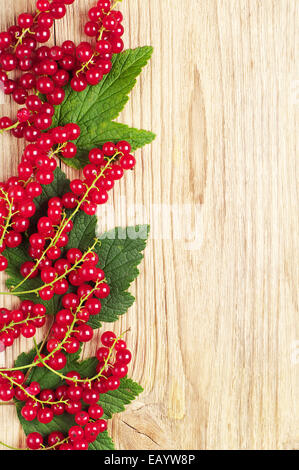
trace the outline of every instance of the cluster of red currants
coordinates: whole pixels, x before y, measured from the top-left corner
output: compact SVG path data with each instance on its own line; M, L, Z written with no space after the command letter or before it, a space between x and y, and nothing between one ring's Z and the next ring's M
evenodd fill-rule
M122 13L118 11L114 11L115 2L108 0L99 0L96 6L91 8L88 13L89 19L85 26L85 33L88 37L92 37L96 38L96 43L94 48L89 42L81 42L76 49L76 57L81 65L80 69L75 68L75 73L71 82L71 86L74 90L79 92L84 90L89 85L96 85L101 81L104 75L110 72L112 65L112 55L122 52L124 48L124 44L121 38L124 33L124 29L122 23L123 17Z
M70 82L72 88L78 92L82 91L89 85L96 85L102 80L103 76L110 72L112 65L112 55L119 53L123 50L124 45L121 37L124 31L121 21L123 17L120 11L114 11L114 7L118 0L111 1L103 0L98 1L97 6L90 9L89 14L90 21L86 24L85 31L88 36L97 36L97 41L95 47L86 41L82 42L77 46L70 40L64 41L60 47L56 45L52 47L43 46L37 47L39 43L44 43L50 38L50 30L55 19L63 18L66 12L65 4L72 4L75 0L58 0L50 2L46 0L37 0L37 10L34 14L24 13L18 16L18 25L10 27L7 31L0 33L0 80L5 95L11 95L15 102L26 106L18 111L16 122L6 116L0 119L0 130L11 130L12 135L18 138L24 138L30 142L35 142L41 132L51 126L55 105L59 105L64 101L65 95L64 86ZM21 70L22 74L17 79L9 78L8 74L15 70ZM46 102L41 101L39 94L44 95Z
M76 154L77 148L74 142L69 142L77 139L80 135L80 126L71 123L63 127L58 127L39 136L34 144L28 144L23 153L21 162L18 166L18 177L10 177L7 182L0 184L0 253L7 248L14 248L20 245L22 241L22 233L26 232L29 227L29 219L35 214L36 210L34 199L42 193L42 185L47 185L52 183L54 179L54 171L58 165L54 155L60 154L63 158L73 158ZM62 207L71 208L74 200L67 193L62 200L55 198L49 201L48 216L47 220L53 229L43 234L49 237L54 232L53 225L61 222ZM57 254L60 256L60 248L66 245L68 241L67 235L68 229L72 227L71 221L57 241L56 247L50 250L49 256ZM40 248L41 240L35 234L32 239L30 254L35 260L41 252ZM0 271L4 271L7 267L7 260L4 256L0 255ZM30 263L25 263L22 274L27 276ZM43 233L44 229L45 217L38 222Z
M34 88L39 91L38 81L42 85L43 78L38 79L35 75L43 75L53 71L53 62L48 63L44 60L48 58L46 52L49 48L36 47L48 41L51 35L50 30L53 25L54 21L64 17L66 13L66 5L74 4L74 0L56 0L52 1L44 0L37 0L36 5L36 10L33 14L27 13L23 13L18 16L17 24L8 28L8 30L0 33L0 80L3 84L4 93L11 95L18 104L25 104L28 95L28 91ZM58 94L63 101L64 95L58 76L56 84L58 88L51 91L52 95L50 98L53 103L58 101ZM8 77L8 73L15 70L19 70L24 73L17 79L12 79Z
M23 238L22 233L26 232L29 227L29 219L35 214L36 210L34 199L41 194L42 190L41 185L36 181L25 181L20 177L10 177L6 183L0 183L0 254L7 248L14 248L20 245ZM0 255L0 271L4 271L7 267L7 259L2 255Z
M21 162L18 167L18 173L20 178L26 181L30 178L34 177L37 182L43 185L47 185L52 183L54 179L54 172L57 167L56 155L60 155L64 158L74 158L77 152L77 147L74 142L69 142L76 140L80 135L80 128L77 124L70 123L63 127L57 127L50 130L46 133L37 133L31 143L26 146L23 153ZM32 129L29 125L28 129ZM29 132L32 134L32 130Z
M73 226L74 217L80 209L90 216L95 214L97 205L107 203L108 193L123 176L125 170L133 169L136 163L129 142L121 141L116 144L109 142L89 152L89 162L83 169L84 178L71 181L70 190L61 197L52 197L48 202L47 212L38 219L35 232L28 235L30 259L19 268L23 279L11 291L12 295L38 294L43 301L50 301L55 294L61 296L62 309L58 311L45 341L31 364L19 370L0 370L0 401L8 402L14 398L22 403L21 414L25 420L48 424L65 413L73 416L75 425L70 428L67 437L59 432L52 432L45 441L48 447L63 450L86 450L107 427L101 402L101 395L120 388L120 379L127 375L131 354L123 340L110 331L101 336L102 347L97 350L96 375L92 378L82 378L75 370L63 376L61 372L67 364L67 354L79 353L80 346L93 338L94 332L89 323L90 317L101 313L102 301L110 295L110 288L106 281L104 271L98 267L99 260L95 247L98 241L84 253L76 248L66 249ZM76 140L80 135L80 127L73 123L51 129L55 106L61 104L65 97L64 86L69 83L76 92L82 91L89 85L97 85L111 69L113 54L120 53L124 46L121 37L123 33L122 14L113 9L119 0L99 0L96 6L89 10L89 20L85 27L85 33L96 40L95 46L83 41L77 46L71 41L66 41L60 46L38 46L48 41L54 20L65 17L66 5L72 4L75 0L37 0L35 14L22 13L18 18L18 24L0 34L0 77L5 93L11 95L16 102L23 106L17 113L16 122L7 117L0 118L0 130L10 130L15 137L25 139L27 143L18 168L18 176L0 184L0 253L7 248L15 248L21 244L23 235L30 227L29 219L37 212L34 199L42 194L42 185L52 184L57 163L56 156L68 159L75 157L77 151ZM11 311L4 308L0 310L0 344L5 348L12 345L17 337L33 338L46 321L46 307L26 300L21 303L19 308ZM65 380L56 390L42 390L38 382L28 382L28 376L21 371L27 367L45 367ZM27 447L33 450L45 447L43 438L38 432L27 435ZM27 292L17 290L27 279L40 278L41 286ZM7 259L0 254L0 271L7 268ZM9 73L20 69L21 75L14 79L9 77Z
M126 170L132 168L136 162L134 157L129 153L131 148L128 142L122 141L115 145L109 142L105 144L102 149L94 149L90 151L89 156L90 164L86 165L83 171L85 180L75 179L70 184L71 192L65 193L61 198L57 197L51 198L48 202L47 215L40 218L37 223L37 232L32 234L29 238L29 256L34 260L25 262L20 269L23 278L30 279L35 278L40 274L45 286L39 289L38 293L43 300L50 300L54 294L63 295L68 291L70 285L80 287L80 296L82 292L82 284L86 281L101 282L99 271L96 267L98 260L95 253L89 252L84 255L78 249L73 261L72 254L77 250L70 250L67 254L67 258L61 258L63 248L67 246L69 239L68 233L73 229L73 217L80 208L90 215L95 215L97 204L104 204L108 199L108 190L112 189L115 181L121 178ZM28 144L23 156L26 160L23 164L32 167L31 162L35 161L34 165L39 165L39 169L35 176L39 183L52 182L53 175L49 169L41 167L42 161L45 165L51 158L47 155L35 144ZM60 144L63 140L75 137L81 131L74 123L62 128L56 128L44 139L52 141L47 145L52 145L53 141L51 135L55 137L54 141L58 144L58 151L62 152L70 144ZM98 287L95 295L99 297L104 296L104 289L103 284ZM72 211L70 215L66 216L66 211ZM118 159L118 163L113 162ZM4 269L6 263L3 262ZM75 266L71 266L75 261Z
M70 185L72 193L70 195L74 201L73 208L77 206L77 199L80 203L84 198L84 202L80 207L86 214L93 215L96 213L97 205L105 204L108 200L108 191L114 187L115 181L120 180L123 176L125 170L133 169L136 163L135 157L130 154L131 148L130 144L125 141L121 141L116 144L108 142L103 145L101 149L97 148L93 149L89 152L89 163L83 169L83 174L86 179L74 179ZM89 189L87 197L85 192Z
M42 216L38 221L37 226L38 232L32 234L29 238L29 245L28 254L35 261L27 261L21 267L20 272L25 279L31 279L37 277L40 271L45 273L45 270L51 268L54 261L56 261L55 268L55 278L65 272L67 266L64 259L61 259L62 250L68 243L69 238L68 234L73 228L73 224L72 220L66 220L66 214L62 215L65 201L68 202L67 198L52 197L48 202L47 216ZM54 285L52 295L40 292L40 297L44 300L50 300L54 294ZM60 289L56 284L57 295ZM42 279L47 278L44 273ZM54 277L50 280L54 282Z
M66 259L60 259L55 263L54 267L43 268L41 271L41 278L46 285L41 289L40 293L41 297L49 299L56 293L62 296L62 309L58 311L55 317L55 321L52 326L46 346L47 351L52 355L49 361L51 368L55 370L60 370L66 365L66 359L62 351L63 348L68 354L73 354L79 351L80 343L90 342L93 337L93 329L88 323L90 316L99 314L101 310L101 299L107 298L110 293L110 289L108 285L105 281L105 275L103 271L96 267L98 260L97 254L90 251L84 255L76 248L68 250ZM70 284L77 287L76 293L67 293Z
M40 328L44 326L46 322L46 309L44 305L40 304L35 304L30 301L23 301L20 305L19 309L11 310L4 308L0 308L0 352L3 347L5 348L13 345L14 341L21 336L25 338L31 338L35 336L37 328Z
M101 335L102 347L97 350L96 356L99 362L96 368L96 375L90 379L83 379L77 371L69 371L64 378L64 383L55 390L47 389L42 390L39 382L32 382L26 386L26 378L22 370L1 372L0 377L0 400L7 402L15 398L24 403L20 413L26 421L36 420L43 424L49 424L56 416L60 416L66 413L74 417L75 425L70 428L67 437L59 432L51 433L48 437L48 447L56 447L60 450L88 450L88 444L94 442L100 433L107 429L107 421L102 419L104 411L101 405L101 396L110 391L117 390L120 386L120 379L126 376L128 371L128 365L131 360L131 353L127 348L126 342L118 337L109 330ZM27 444L29 449L36 450L42 447L44 438L39 434L33 433L27 436ZM44 357L45 362L50 366L50 361ZM40 366L45 366L41 361ZM51 340L47 344L48 349Z

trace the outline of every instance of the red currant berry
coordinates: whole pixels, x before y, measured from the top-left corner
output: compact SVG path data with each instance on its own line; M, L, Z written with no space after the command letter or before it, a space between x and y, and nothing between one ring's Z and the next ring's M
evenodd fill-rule
M4 256L0 255L0 272L1 272L5 271L8 265L8 261L7 260Z
M34 19L32 15L28 13L23 13L18 16L18 24L21 28L25 29L29 28L33 25Z
M43 444L43 438L41 434L36 432L32 433L31 433L27 436L26 441L27 447L31 450L36 450L40 449Z
M96 404L92 404L88 409L88 414L92 419L97 420L101 418L103 416L104 412L103 408L100 405Z
M120 378L124 378L127 374L128 373L128 369L127 365L123 364L117 364L117 362L114 366L113 371L112 370L113 376L114 376L120 379ZM108 384L109 389L111 390L111 389Z
M101 341L103 345L108 347L108 348L112 347L112 346L116 339L116 336L114 332L108 331L104 333L103 333L101 337Z
M107 421L106 421L102 419L98 420L97 419L96 423L98 427L100 433L101 433L107 430Z
M39 295L42 300L47 301L52 299L54 295L54 291L52 287L48 286L46 287L45 287L39 291Z
M77 147L74 143L70 142L68 142L66 146L63 148L61 152L63 157L68 159L73 158L76 156L77 151Z
M116 361L119 363L124 364L126 365L130 363L132 358L131 352L127 349L123 349L119 351L117 351L116 356Z
M82 397L83 401L87 404L91 405L96 404L99 400L100 396L98 392L94 390L84 390Z
M80 341L75 338L69 338L65 344L64 343L64 347L67 353L70 354L74 354L78 352L80 348Z
M66 406L65 408L66 412L72 415L74 415L78 413L82 409L82 405L80 401L76 401L74 402L69 402Z
M81 411L75 415L75 422L80 426L84 426L89 422L90 418L90 417L89 413L85 412L86 411ZM97 405L92 405L95 406Z
M28 406L24 406L21 411L21 414L24 419L29 422L34 420L37 416L37 408L32 407L27 405Z
M28 339L34 337L36 333L36 328L33 324L29 324L21 327L21 332L22 336Z
M67 255L67 259L72 265L81 260L82 256L83 256L82 252L78 249L77 248L73 248L69 250L68 249Z
M7 247L10 248L15 248L21 244L22 240L22 235L19 233L13 230L9 232L5 238L5 242Z
M81 379L81 375L77 372L75 371L71 371L66 374L66 377L69 377L70 380L67 380L66 378L66 383L69 385L73 385L74 382L76 382L76 380L80 380Z
M37 10L42 11L40 12L49 11L50 7L50 2L47 0L37 0L36 6Z
M48 437L48 443L49 447L52 447L63 441L64 441L65 437L62 433L58 431L53 431L55 432L51 432Z
M53 369L57 371L63 369L66 365L67 360L66 357L63 353L58 351L59 352L54 353L54 354L48 361L48 365Z
M71 82L71 86L73 90L77 92L81 92L85 90L88 84L87 80L84 75L80 74L79 76L76 76L72 78Z
M98 287L95 293L96 296L101 299L108 297L110 294L110 289L109 285L105 283L101 283Z
M81 440L73 443L73 450L81 451L88 450L88 442L85 440Z
M93 54L93 50L91 45L87 42L82 42L77 46L76 51L76 56L79 61L83 63L88 62L91 58Z
M118 389L120 385L120 381L118 377L119 376L113 376L108 378L106 383L108 390L113 391Z
M81 342L88 342L92 340L93 336L93 330L89 325L83 324L76 327L75 337Z
M99 27L98 28L98 24L92 21L90 21L86 23L84 29L85 34L90 37L94 37L97 36Z
M66 13L66 8L64 4L60 2L56 1L53 1L50 6L50 10L55 20L56 19L60 19L64 17Z
M81 127L74 123L70 123L65 126L65 129L68 135L68 139L71 140L75 140L79 138L81 132L80 128Z
M23 263L20 269L21 275L25 278L32 279L38 276L38 271L39 270L35 269L35 263L33 262L28 261L28 262Z
M135 167L136 163L136 160L134 156L132 155L125 155L127 156L123 156L120 161L120 165L123 169L124 170L130 170Z
M104 154L105 155L110 157L114 155L117 149L113 142L108 142L103 145L102 150Z
M43 409L39 409L37 413L37 420L42 424L48 424L53 420L54 416L52 409L48 408L41 408Z

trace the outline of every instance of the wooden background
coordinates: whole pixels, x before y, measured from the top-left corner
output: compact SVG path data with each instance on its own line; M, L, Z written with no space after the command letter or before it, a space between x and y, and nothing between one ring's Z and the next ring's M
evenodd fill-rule
M118 331L133 327L128 339L135 354L131 375L145 387L145 393L127 411L113 420L112 433L118 449L299 449L297 394L299 358L298 293L298 164L295 159L298 142L299 71L295 48L298 37L299 3L295 0L125 0L121 7L126 19L126 47L152 44L155 48L153 60L140 79L120 120L128 124L153 130L158 136L154 144L137 153L139 166L114 193L115 221L98 220L100 230L119 224L150 222L156 239L150 241L139 278L131 291L137 295L137 303L114 328ZM80 40L86 10L95 2L76 0L66 19L57 23L55 37L57 44L68 38ZM1 406L0 411L0 440L19 446L25 442L12 407ZM14 174L23 143L1 136L1 179ZM1 1L1 29L13 22L17 13L32 9L33 0ZM7 366L28 343L22 343L8 351L5 358ZM154 204L163 204L174 209L170 218L153 211ZM12 114L9 100L1 108L1 114ZM179 238L174 227L184 227L184 233ZM136 216L130 208L132 204L139 204ZM121 206L120 201L127 203L127 209ZM6 298L2 305L11 305ZM91 349L95 352L96 340Z

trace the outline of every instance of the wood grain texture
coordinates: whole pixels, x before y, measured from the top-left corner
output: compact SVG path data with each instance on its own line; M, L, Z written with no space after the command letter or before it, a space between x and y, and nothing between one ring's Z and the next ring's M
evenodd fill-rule
M108 220L99 212L99 230L132 223L149 222L152 226L152 238L147 249L140 277L131 290L137 297L137 303L115 327L116 331L133 328L128 339L135 353L132 376L144 386L145 392L127 411L113 420L112 433L118 449L299 449L298 408L298 356L295 349L299 339L298 310L298 162L298 136L299 72L295 46L298 41L299 3L294 0L125 0L121 7L126 19L126 44L129 48L151 43L155 48L153 60L140 79L119 121L152 130L158 134L154 144L137 153L139 166L113 193L114 220ZM85 13L92 2L76 0L66 19L57 23L54 36L57 43L69 38L81 39ZM0 406L0 440L20 446L24 441L13 408ZM1 178L14 174L23 143L1 135ZM1 1L1 27L11 24L18 12L32 8L33 1L17 0L11 2ZM27 345L23 342L7 352L5 359L7 364ZM157 208L160 203L173 208L168 220ZM2 114L12 114L9 100L1 110ZM199 242L190 246L195 227ZM182 237L177 236L177 226L185 228ZM86 353L95 351L95 341ZM132 211L132 205L138 205L138 211Z

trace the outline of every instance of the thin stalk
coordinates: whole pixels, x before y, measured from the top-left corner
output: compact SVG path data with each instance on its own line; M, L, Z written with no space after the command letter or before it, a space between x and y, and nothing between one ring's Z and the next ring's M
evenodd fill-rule
M88 250L80 260L76 261L76 262L72 267L65 271L65 273L59 276L53 281L51 283L45 284L35 289L27 291L23 291L17 292L13 291L6 294L9 295L16 295L16 296L34 293L38 294L39 291L47 287L54 287L54 284L59 281L66 278L66 277L78 267L78 265L84 262L88 254L92 252L95 247L99 242L99 241L97 238L93 246L88 249ZM0 293L0 295L5 295L6 293Z
M114 351L115 346L118 340L122 338L125 333L130 330L127 330L114 340L113 344L109 349L109 353L107 357L104 361L104 364L99 373L95 376L91 378L85 379L76 379L68 377L51 368L48 364L44 363L45 359L41 357L40 353L38 351L36 342L35 341L35 346L41 362L43 363L45 367L58 376L63 380L73 381L75 383L90 383L100 378L105 377L102 375L107 366L112 355Z
M0 375L6 379L13 385L19 388L31 399L42 405L42 406L47 405L52 405L59 404L63 403L66 404L69 402L61 400L56 402L44 401L38 399L33 395L28 392L23 386L14 380L10 377L0 371Z
M0 441L0 445L1 445L12 450L30 450L28 449L24 449L16 448L7 444L4 443Z
M35 316L37 317L28 318L23 320L19 322L13 322L13 321L7 325L4 326L0 331L0 333L2 333L8 330L12 329L16 326L20 326L18 325L29 323L27 322L42 318L39 316Z

